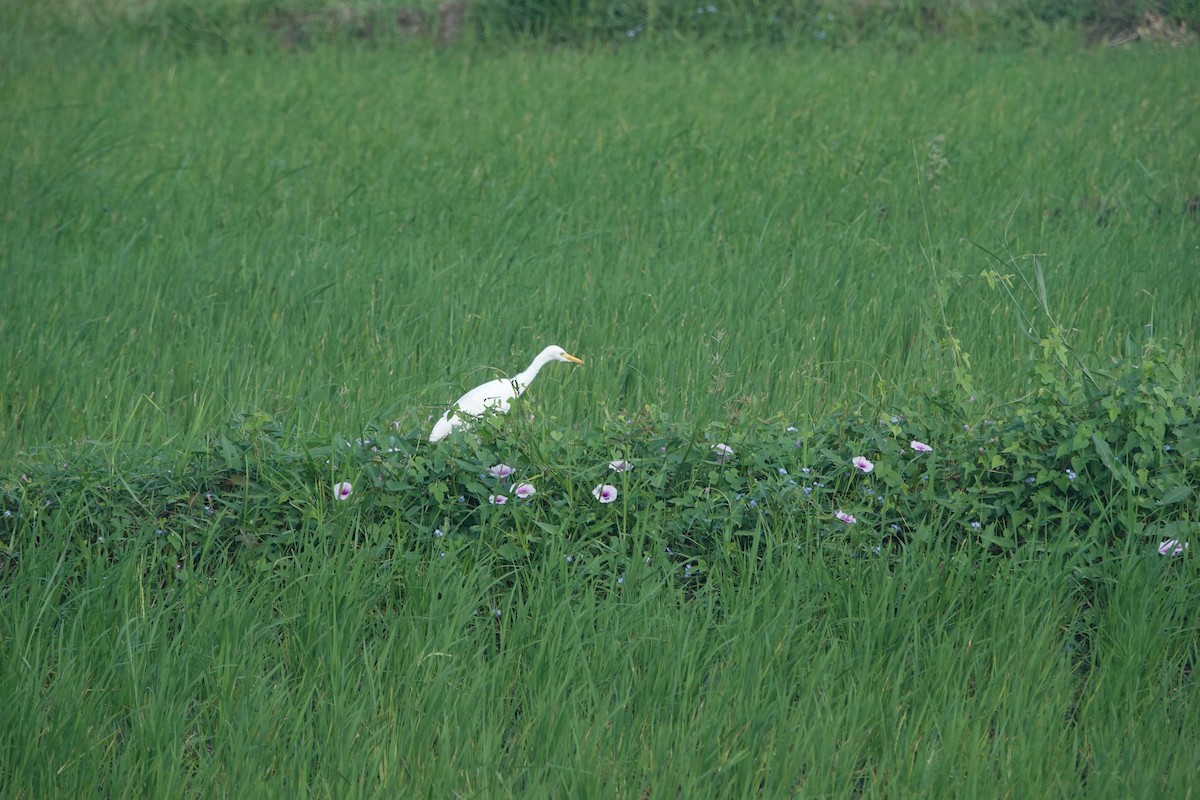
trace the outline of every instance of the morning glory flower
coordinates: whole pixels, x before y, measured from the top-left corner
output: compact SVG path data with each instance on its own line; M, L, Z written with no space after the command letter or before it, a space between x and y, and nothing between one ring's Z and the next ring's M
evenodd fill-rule
M489 495L488 500L490 504L497 505L502 505L506 503L508 498L504 495L500 494L492 494L494 495Z
M839 510L834 513L836 518L846 524L856 524L856 518L850 514Z
M608 467L615 472L627 472L633 468L633 464L628 461L619 459L608 462Z
M857 456L852 459L852 464L863 473L870 473L874 468L874 464L863 456Z
M526 483L520 483L515 486L513 490L519 499L527 499L536 493L536 489L532 484Z
M1182 555L1189 546L1188 542L1181 542L1175 539L1170 539L1162 542L1158 548L1158 552L1162 555L1169 555L1173 557Z
M333 487L335 499L342 501L347 500L351 495L353 491L352 483L348 482L339 482Z
M515 470L511 467L505 464L498 464L489 468L487 472L492 476L502 480L510 476Z
M602 484L596 486L593 490L593 495L602 503L612 503L618 497L618 491L615 486L607 484Z
M734 455L733 448L723 443L718 443L711 448L717 455L717 461L722 462Z
M911 448L918 453L926 453L932 451L932 447L924 443L917 440L913 440L909 443Z

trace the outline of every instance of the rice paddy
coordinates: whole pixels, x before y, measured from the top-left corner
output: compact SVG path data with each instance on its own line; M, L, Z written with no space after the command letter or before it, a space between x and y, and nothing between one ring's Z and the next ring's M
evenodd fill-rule
M1188 451L1200 327L1200 129L1196 47L1091 48L1053 38L1044 48L984 50L956 40L905 48L717 47L683 41L609 48L317 46L179 50L140 36L83 37L23 28L6 33L0 84L0 341L4 613L0 615L0 781L8 797L1170 797L1194 797L1198 780L1195 463ZM970 541L974 483L947 490L937 479L964 386L979 394L979 418L1054 408L1037 367L1070 350L1068 374L1103 377L1151 339L1174 353L1179 393L1147 401L1180 413L1139 435L1182 451L1167 486L1129 478L1124 492L1094 491L1088 513L1031 506L1023 523L983 519L989 539ZM727 481L785 487L824 456L869 456L886 513L930 502L895 541L873 514L842 505L733 523L682 557L674 526ZM524 367L546 344L560 344L586 364L548 366L498 434L456 436L431 449L421 438L463 390ZM537 491L436 524L461 487L495 491L485 470L515 441ZM827 423L842 414L893 421L905 464L887 450L841 453ZM402 460L342 462L338 447L368 433L397 435ZM278 431L279 452L217 438L229 424ZM216 456L247 462L206 489L198 476ZM923 409L932 453L909 447L911 410ZM1158 553L1161 530L1191 543L1178 557ZM737 476L704 431L737 449ZM1092 458L1126 481L1104 444ZM634 452L628 474L604 466Z

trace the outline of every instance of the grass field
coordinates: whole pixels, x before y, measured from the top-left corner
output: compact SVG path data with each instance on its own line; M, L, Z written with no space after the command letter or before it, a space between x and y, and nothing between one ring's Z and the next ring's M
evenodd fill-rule
M1194 797L1200 785L1196 555L1160 556L1162 535L1196 541L1196 369L1200 336L1200 57L1194 47L979 49L953 41L911 48L772 48L680 42L613 48L351 46L177 49L130 35L94 41L25 27L5 34L0 73L0 347L4 613L0 615L0 780L5 797ZM519 367L552 342L587 362L547 367L509 427L429 448L419 438L461 390ZM537 499L498 507L453 498L495 491L482 469L511 455L535 478ZM397 458L337 444L394 425ZM874 457L867 511L843 504L862 487L842 458ZM1076 442L1017 440L1064 415ZM1132 407L1128 449L1094 432ZM610 507L591 502L590 485L611 479L621 494ZM354 480L350 502L329 500L332 480ZM629 455L636 469L608 478L604 461ZM1149 340L1167 343L1170 367L1153 368ZM717 435L738 449L733 466L710 449ZM935 450L914 456L906 442L924 436ZM834 509L857 513L855 527L831 521ZM989 417L1017 421L988 438Z

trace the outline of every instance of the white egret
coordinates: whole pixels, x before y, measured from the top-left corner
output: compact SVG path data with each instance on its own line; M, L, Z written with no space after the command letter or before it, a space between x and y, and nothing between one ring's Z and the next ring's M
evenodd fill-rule
M477 386L460 397L453 407L444 414L435 425L429 436L430 443L439 441L467 422L463 417L477 418L490 411L505 413L509 411L512 400L524 393L545 364L555 361L583 364L582 360L567 353L560 346L552 345L542 350L527 368L512 378L499 378Z

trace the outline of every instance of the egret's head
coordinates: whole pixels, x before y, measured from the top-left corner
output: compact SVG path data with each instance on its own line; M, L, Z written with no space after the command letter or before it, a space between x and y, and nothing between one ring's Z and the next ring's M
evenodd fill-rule
M584 362L580 359L568 353L562 348L558 346L552 346L546 349L551 353L554 360L568 362L576 364L583 364Z

